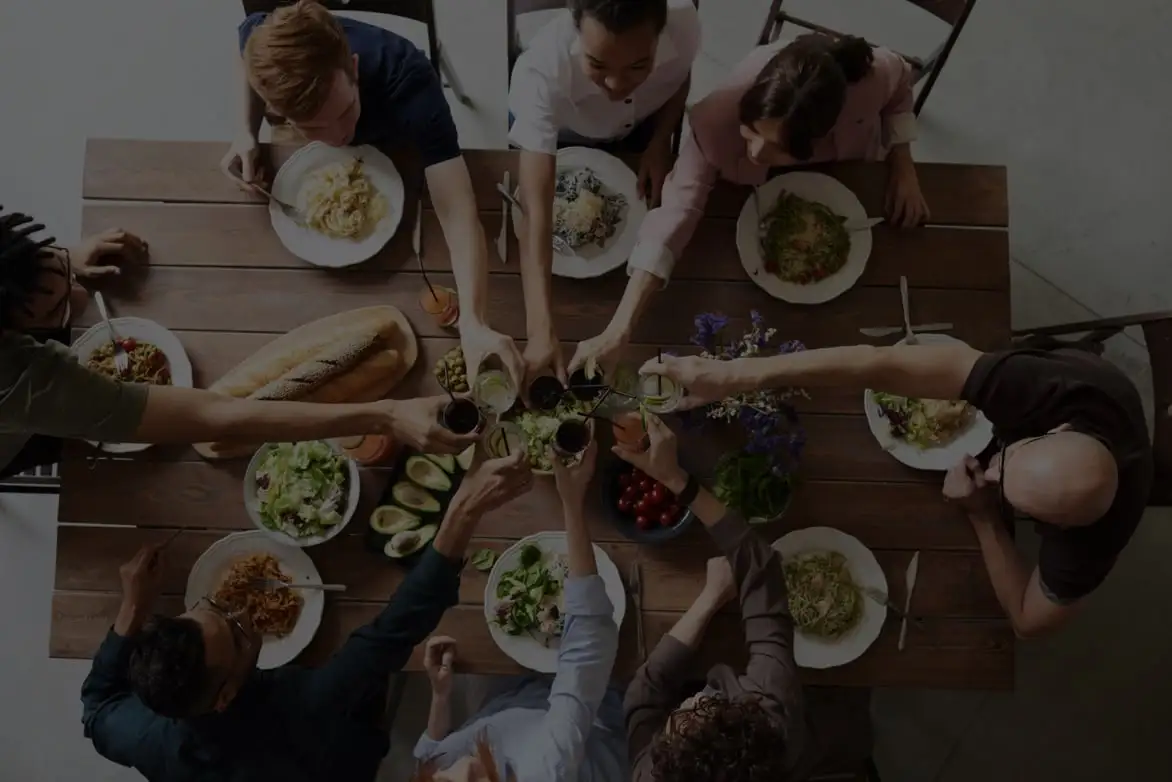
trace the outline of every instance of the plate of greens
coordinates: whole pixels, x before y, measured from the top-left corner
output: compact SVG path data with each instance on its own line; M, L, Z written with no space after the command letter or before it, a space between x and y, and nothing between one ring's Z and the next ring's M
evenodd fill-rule
M556 673L559 644L565 624L564 605L564 586L568 571L566 536L564 532L541 532L523 539L498 556L487 581L484 600L485 616L493 640L502 651L520 665L540 673ZM613 619L620 628L626 612L626 594L618 569L603 550L593 545L598 570L614 609Z
M852 231L846 226L868 220L866 210L853 192L833 177L815 172L788 172L765 183L745 203L737 223L737 244L743 267L756 284L775 298L797 304L817 304L836 298L854 286L863 273L872 248L872 237L870 228Z
M738 512L751 524L765 524L779 519L788 508L792 494L792 478L773 474L770 456L763 454L754 454L738 451L724 454L716 464L714 492L715 496L732 509Z
M337 447L325 441L305 441L294 443L271 443L263 445L254 455L247 468L244 483L244 501L247 512L256 527L283 542L301 547L315 546L333 538L348 524L356 511L360 495L359 475L356 463L341 453Z
M881 633L887 614L886 606L866 593L888 595L887 579L873 553L853 536L829 527L811 527L790 532L775 542L772 547L780 553L790 609L795 625L794 657L798 665L807 668L823 669L847 664L858 658L871 646Z

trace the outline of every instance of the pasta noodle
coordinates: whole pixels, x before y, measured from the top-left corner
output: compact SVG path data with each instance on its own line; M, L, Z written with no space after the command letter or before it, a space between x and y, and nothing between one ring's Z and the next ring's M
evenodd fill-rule
M153 344L124 338L120 342L128 357L129 367L125 374L119 373L115 363L115 348L110 342L105 343L92 352L87 361L88 368L109 377L136 383L156 385L170 385L172 381L168 361L162 350Z
M253 625L260 633L280 638L289 634L295 627L303 605L303 598L293 589L258 590L249 583L259 579L276 579L289 584L293 580L281 570L278 560L270 554L254 554L238 560L232 564L224 580L214 595L214 599L230 611L246 611L250 617Z
M820 551L800 554L787 559L783 567L791 613L795 622L802 631L812 635L833 639L842 636L857 624L863 613L862 598L859 588L853 581L846 558L838 552Z
M606 192L604 184L590 168L560 172L555 183L554 218L554 233L575 249L591 244L602 247L609 238L615 234L627 204L625 196Z
M350 163L335 163L318 168L308 176L301 190L299 199L309 227L329 237L357 240L370 233L387 212L386 198L375 189L371 181L362 171L362 159L356 159Z

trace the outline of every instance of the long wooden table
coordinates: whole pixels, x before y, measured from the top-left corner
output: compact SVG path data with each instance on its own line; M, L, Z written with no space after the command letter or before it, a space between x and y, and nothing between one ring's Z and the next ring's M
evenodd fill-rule
M266 207L225 180L217 170L222 144L91 140L86 153L83 221L85 233L115 225L140 234L151 242L150 266L127 270L106 292L116 314L151 318L176 331L192 359L198 385L205 386L272 338L310 320L355 307L390 302L408 314L420 338L420 361L394 395L405 397L439 392L430 368L457 340L422 313L416 302L423 280L411 264L410 231L419 188L409 185L407 214L396 237L377 258L352 270L327 272L309 267L286 251L271 230ZM878 446L869 432L858 393L818 391L799 404L810 440L793 506L783 521L761 531L772 539L798 526L830 525L851 533L877 553L897 603L904 601L904 572L914 551L923 552L912 610L924 623L910 631L905 652L896 649L898 625L892 618L871 650L849 666L804 674L814 684L1002 689L1014 686L1014 637L994 597L971 528L940 499L940 475L906 469ZM858 343L860 326L900 325L899 275L910 278L913 322L952 321L956 336L983 350L1005 345L1010 330L1006 171L999 167L922 164L918 169L934 225L914 232L878 226L868 270L854 289L828 304L801 308L772 299L745 278L734 244L735 219L748 193L741 188L720 184L669 288L655 298L636 330L628 359L638 362L661 346L686 348L695 313L718 310L743 319L757 308L785 339L798 338L811 347ZM134 458L89 462L90 448L70 444L64 462L50 653L60 658L92 656L110 624L119 601L118 567L145 542L161 540L174 528L188 529L171 547L160 612L180 612L187 572L210 543L230 531L251 528L242 503L243 462L207 464L188 447L155 447ZM329 600L321 628L302 660L312 665L340 646L348 633L375 615L404 573L362 548L365 515L381 492L385 474L364 474L363 507L346 535L309 551L325 580L349 584L345 597ZM712 545L698 525L680 540L656 549L626 543L598 506L590 512L594 536L624 573L642 563L645 641L651 649L697 595ZM467 157L490 247L489 318L495 327L520 339L525 335L516 243L510 236L509 263L503 266L492 245L503 215L495 186L507 168L517 177L517 156L509 151L468 151ZM567 349L604 328L627 280L618 272L591 281L554 280L555 323ZM483 673L514 673L518 668L494 647L482 615L483 575L469 568L463 579L460 605L447 613L439 629L460 639L465 669ZM473 546L500 549L531 532L559 528L559 507L552 481L542 479L531 493L484 519ZM841 164L827 170L857 192L870 214L882 214L886 172L879 164ZM713 623L697 667L719 660L735 663L745 655L734 606ZM423 201L424 263L433 280L453 286L450 258L435 213ZM628 674L638 665L633 610L629 609L616 673ZM91 325L97 314L88 311L79 326Z

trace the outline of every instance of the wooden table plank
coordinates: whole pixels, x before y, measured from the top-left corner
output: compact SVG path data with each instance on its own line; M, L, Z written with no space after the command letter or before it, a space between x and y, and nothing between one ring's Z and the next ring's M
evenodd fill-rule
M907 648L902 653L897 650L898 622L889 621L872 649L850 665L824 671L802 670L804 683L876 687L933 687L955 689L1009 690L1013 688L1013 634L1004 620L929 619L909 633ZM104 638L118 610L119 596L111 592L55 592L53 598L53 623L48 652L54 657L90 659ZM447 611L435 632L459 638L463 672L493 675L511 675L525 672L501 652L492 641L481 607L461 605ZM328 601L317 636L297 662L306 665L319 665L338 649L352 631L373 619L383 607L377 603ZM739 617L728 612L715 618L695 659L694 670L699 677L714 663L742 665L746 656ZM614 680L628 679L637 666L636 623L624 620ZM644 612L645 638L649 652L678 619L677 613ZM162 614L181 614L183 607L177 596L161 599L155 609ZM422 646L417 648L404 670L422 671Z
M205 269L185 267L157 267L145 273L129 272L108 286L107 296L117 315L145 317L179 330L282 333L319 318L354 308L384 304L396 305L406 314L418 336L447 336L417 305L424 282L418 273L351 272L332 274L313 270ZM750 310L759 310L784 339L800 339L810 347L855 344L861 341L859 327L897 325L901 319L898 294L894 288L877 295L873 289L856 288L819 307L799 307L778 301L748 282L722 284L673 282L668 293L653 298L635 329L632 342L671 345L692 332L695 314L719 311L746 321ZM917 323L948 321L957 325L952 334L981 350L1004 344L1008 338L1009 300L1003 291L969 291L921 288L912 294L912 318ZM625 287L626 276L620 272L590 281L555 279L552 286L553 319L560 338L574 342L594 337L606 327ZM492 276L488 285L487 319L499 330L518 338L526 334L522 291L514 278ZM98 320L95 307L79 316L77 326L90 326ZM432 283L455 286L450 274L432 274Z
M219 163L229 144L216 142L179 142L112 139L88 139L83 180L83 198L94 199L212 203L259 203L259 197L241 191L220 172ZM925 163L917 163L917 174L934 224L1003 227L1008 225L1007 177L1005 167ZM494 188L508 169L516 182L519 171L518 153L505 150L465 150L465 156L481 212L501 211L502 200ZM886 195L886 173L868 162L848 162L815 168L839 179L856 193L870 215L883 215ZM748 189L722 182L713 191L705 213L711 217L737 218L747 198ZM405 179L411 183L417 175L400 155L391 154L398 166L409 169ZM291 150L278 148L272 151L278 164Z
M259 205L112 203L97 201L83 206L83 235L88 235L115 226L140 234L151 243L151 266L193 266L307 269L307 264L287 250L272 231L267 208ZM1008 233L999 231L931 227L907 231L880 224L873 231L874 247L860 286L895 286L905 274L913 287L988 290L1005 290L1008 286ZM736 225L734 219L704 219L672 275L675 280L746 281L747 277L735 249ZM365 271L392 271L415 268L410 249L411 216L405 216L398 232L383 250L360 268ZM428 271L449 271L452 267L448 247L435 213L426 208L422 226L424 265ZM488 241L490 274L518 275L520 271L515 237L509 232L510 264L501 265L495 245L501 214L487 211L480 216Z

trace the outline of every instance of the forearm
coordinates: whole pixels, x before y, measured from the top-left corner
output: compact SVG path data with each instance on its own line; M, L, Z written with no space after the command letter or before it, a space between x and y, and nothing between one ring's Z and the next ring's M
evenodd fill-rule
M556 176L556 158L550 155L526 151L521 153L521 201L525 214L523 235L520 244L521 272L526 315L527 332L530 337L540 337L552 331L552 271L553 253L552 249L554 180Z
M461 323L482 323L486 321L488 270L488 257L485 235L480 221L472 184L464 159L460 157L429 167L426 172L429 192L448 247L460 300Z
M719 603L703 591L668 633L668 634L690 649L697 650L701 641L712 618L719 609Z
M670 143L672 136L680 124L686 108L687 99L690 91L691 82L689 77L677 92L660 110L656 116L656 124L653 136L653 143Z
M624 336L629 339L639 319L653 295L663 286L662 279L643 269L633 269L622 297L611 319L609 329Z
M385 432L389 420L368 405L352 404L320 404L239 399L204 390L169 386L151 386L146 407L135 437L138 442L210 442L228 440L246 442L308 440Z
M584 577L597 574L597 568L591 536L580 507L563 504L563 510L565 522L570 577Z
M264 102L252 88L244 72L244 66L241 62L241 82L242 86L241 101L241 114L242 122L240 130L253 138L257 138L264 118Z
M451 731L451 711L450 696L443 696L433 693L431 701L426 731L427 736L436 741L442 741Z
M915 169L914 162L911 152L911 142L895 144L891 147L888 153L887 160L889 166L893 168L910 168L914 173Z
M1026 595L1031 573L1018 552L1012 538L1000 519L986 511L977 511L969 514L977 535L984 562L997 599L1015 629L1023 634Z
M696 516L706 528L710 529L724 519L728 514L727 506L719 500L706 487L701 486L695 498L689 507ZM678 468L674 475L669 476L664 482L665 487L677 496L685 490L690 476L682 468Z
M138 634L149 613L147 606L141 606L124 598L121 604L113 626L113 630L115 634L124 638L129 638Z
M462 562L465 557L466 551L480 518L478 513L469 504L466 498L458 493L449 507L432 545L435 551L454 563Z

